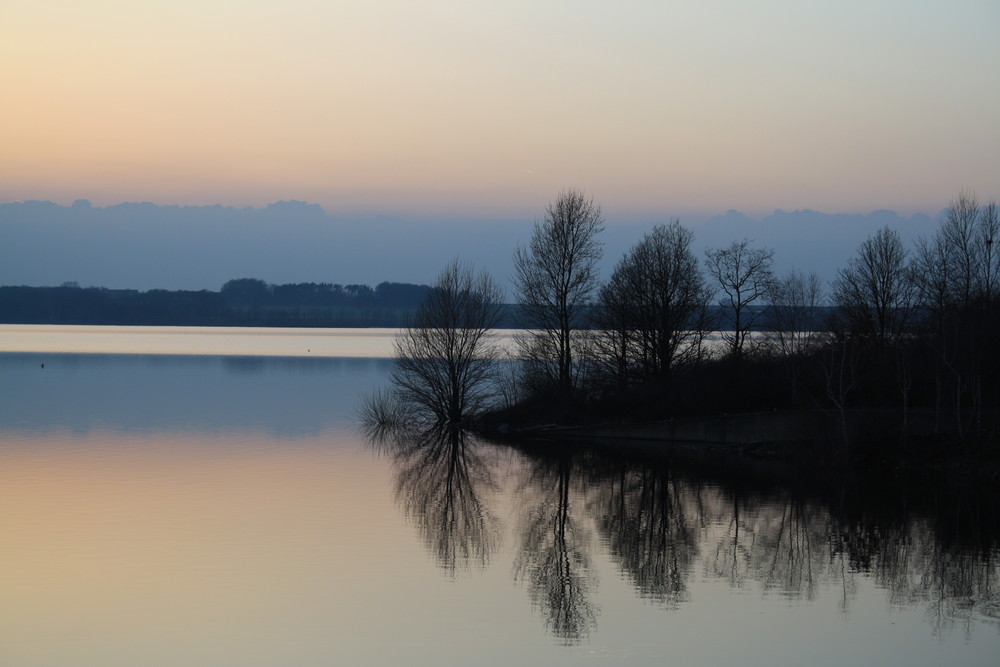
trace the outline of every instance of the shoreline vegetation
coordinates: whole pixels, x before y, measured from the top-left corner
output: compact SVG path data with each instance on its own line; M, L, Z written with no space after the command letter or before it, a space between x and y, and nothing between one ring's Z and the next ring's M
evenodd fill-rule
M396 363L432 378L448 409L413 400L413 386L396 387L368 398L360 416L370 426L398 429L456 426L501 440L546 442L553 447L598 445L633 449L698 447L702 452L788 461L817 468L835 466L886 474L931 470L1000 482L1000 252L1000 222L996 203L983 205L964 192L948 208L937 233L907 250L896 232L884 226L867 239L828 286L813 273L774 274L773 252L746 239L706 251L701 261L692 252L693 233L676 222L656 226L620 260L607 283L598 283L594 269L602 253L599 236L604 226L599 207L577 190L567 190L551 203L528 244L513 251L520 332L516 337L518 362L501 361L486 336L459 350L460 330L487 330L493 323L473 317L495 305L496 294L476 292L469 267L464 289L455 289L447 270L431 289L436 307L414 320L433 335L404 328L396 345ZM722 346L708 342L712 331L721 332ZM470 359L477 359L475 379L469 382ZM482 373L483 360L493 362L494 373Z

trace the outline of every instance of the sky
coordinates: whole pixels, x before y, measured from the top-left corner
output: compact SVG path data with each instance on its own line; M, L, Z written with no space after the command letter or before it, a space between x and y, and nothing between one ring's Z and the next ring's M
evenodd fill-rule
M833 213L864 213L879 209L934 214L965 188L985 200L1000 197L1000 4L995 0L697 0L503 0L367 0L361 3L332 0L0 0L0 203L38 199L67 204L84 197L100 207L127 201L198 205L259 206L287 198L319 203L330 213L351 216L409 216L415 219L528 219L542 215L545 204L566 188L581 188L601 204L609 222L720 214L732 209L755 215L806 208Z

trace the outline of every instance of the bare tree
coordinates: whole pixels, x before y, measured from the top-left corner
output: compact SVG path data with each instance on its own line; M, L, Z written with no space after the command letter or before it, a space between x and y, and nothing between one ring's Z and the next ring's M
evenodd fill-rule
M772 331L768 344L780 358L788 373L793 398L798 396L802 378L809 363L807 356L829 337L820 327L820 311L823 295L821 280L815 272L805 273L795 270L775 282L771 300L769 321Z
M995 299L1000 298L1000 246L1000 213L997 202L993 201L983 207L980 213L980 223L978 229L978 240L982 247L981 276L982 289L988 299Z
M709 297L695 256L691 249L694 234L675 220L668 225L657 225L617 265L610 280L600 291L598 317L600 332L597 345L599 356L623 382L631 376L644 380L669 375L672 366L683 358L697 358L701 338L696 316L705 306Z
M856 257L852 258L846 268L841 269L833 283L833 299L845 326L845 334L869 340L881 345L896 341L905 331L913 315L915 299L915 288L907 252L904 248L897 232L887 227L883 227L861 244Z
M821 281L817 273L813 272L806 274L800 271L794 270L775 282L771 298L770 322L774 331L773 342L779 353L786 357L799 357L808 351L823 338L818 329L819 311L822 299L822 288Z
M976 295L982 266L981 256L983 250L977 242L977 225L979 217L979 205L972 193L962 192L949 208L946 219L939 231L939 238L946 249L945 254L949 261L950 297L959 307L968 307Z
M952 203L940 228L931 243L921 242L921 255L925 254L936 259L934 273L921 273L921 282L936 281L929 286L933 292L941 294L951 307L967 308L974 302L996 297L1000 291L1000 248L996 247L1000 239L1000 222L997 205L994 201L982 207L973 194L964 191ZM928 285L922 283L922 291L926 292Z
M732 328L722 334L728 346L730 355L738 359L744 355L751 332L756 328L764 313L760 306L769 298L773 284L773 251L751 247L749 239L734 242L727 248L706 250L706 262L708 270L725 297L718 302L722 310L723 324Z
M848 409L850 399L861 379L861 363L860 346L846 338L840 340L824 348L819 358L819 369L822 375L823 389L826 397L836 410L841 429L841 435L844 445L848 445L850 441L848 422Z
M956 419L960 420L962 404L964 369L960 367L960 361L963 339L959 318L955 317L952 297L955 292L953 274L955 268L950 255L951 250L944 234L940 230L931 241L922 238L918 241L914 259L914 277L918 301L927 314L923 324L930 329L927 338L935 355L934 375L936 431L939 423L945 398L950 394L955 408Z
M607 283L601 286L598 296L595 317L596 330L593 337L592 356L596 363L599 376L613 381L620 386L625 386L630 379L635 347L636 333L634 329L636 318L630 256L626 255L614 270Z
M957 429L963 432L963 415L970 407L976 423L981 419L984 402L983 379L995 375L997 364L994 344L996 314L1000 299L1000 221L995 201L982 207L972 193L962 192L951 204L939 230L930 241L922 239L917 246L915 278L921 306L926 310L932 351L938 364L935 377L938 410L947 394L951 393Z
M474 274L472 270L456 260L446 268L416 312L410 325L395 340L396 366L392 374L392 381L398 397L403 403L413 406L436 423L458 422L484 408L492 395L490 381L497 350L488 337L489 331L494 328L502 313L502 291L487 273Z
M597 284L597 264L602 255L602 246L596 237L603 229L603 220L599 207L579 191L570 189L564 192L547 207L544 222L535 224L529 247L518 246L514 255L516 287L519 293L523 323L532 333L522 339L522 351L527 361L542 370L543 375L566 396L574 389L575 332L583 325L586 310Z

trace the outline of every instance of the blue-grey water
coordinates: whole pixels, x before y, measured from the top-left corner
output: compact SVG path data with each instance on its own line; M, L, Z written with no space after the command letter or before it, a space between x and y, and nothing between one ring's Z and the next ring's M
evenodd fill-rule
M425 435L371 442L353 422L359 394L385 384L392 362L384 358L216 355L182 354L0 353L0 665L553 665L586 663L719 665L997 665L1000 654L1000 540L995 492L941 480L876 479L781 474L766 467L614 456L583 449L513 448L466 437Z

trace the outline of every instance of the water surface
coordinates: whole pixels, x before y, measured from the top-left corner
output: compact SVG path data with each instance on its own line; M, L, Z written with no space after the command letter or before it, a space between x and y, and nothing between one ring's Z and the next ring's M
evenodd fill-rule
M186 354L0 353L0 663L15 665L473 665L614 663L633 664L820 664L995 665L1000 651L1000 589L996 494L940 481L787 478L766 468L615 457L582 449L510 448L448 433L369 441L352 422L359 393L385 383L392 363L386 358L222 355L187 349Z

